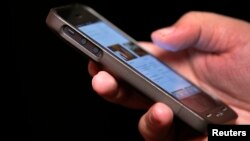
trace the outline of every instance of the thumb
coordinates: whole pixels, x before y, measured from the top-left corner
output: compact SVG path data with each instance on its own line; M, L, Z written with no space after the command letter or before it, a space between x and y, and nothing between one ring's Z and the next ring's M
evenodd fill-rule
M144 114L141 118L139 122L139 130L142 135L146 141L159 141L171 139L171 130L173 119L173 113L171 109L164 104L160 103L156 103L149 109L147 113Z
M157 30L157 31L153 32L151 36L154 43L160 47L172 51L176 51L185 49L191 47L195 48L202 51L218 53L227 51L238 45L240 41L247 41L243 38L249 37L249 23L239 20L217 14L206 12L189 12L180 18L173 26ZM247 34L248 36L243 37Z

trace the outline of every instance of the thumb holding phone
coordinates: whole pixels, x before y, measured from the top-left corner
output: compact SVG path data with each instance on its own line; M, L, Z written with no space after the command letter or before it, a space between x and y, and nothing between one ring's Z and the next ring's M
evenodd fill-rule
M208 91L214 94L231 107L237 112L238 116L235 124L249 124L250 114L250 98L248 93L250 90L250 74L248 73L250 69L250 40L250 24L247 22L216 14L201 12L189 12L182 17L173 26L155 31L151 36L155 44L145 43L141 44L145 49L156 55L164 61L168 62L173 68L188 78L194 83L201 87L204 91ZM191 136L190 133L193 130L182 131L189 128L179 127L173 123L173 114L167 106L159 103L154 104L153 106L139 95L135 95L126 85L116 79L106 72L101 71L103 68L90 61L89 67L89 71L93 78L92 84L95 91L100 95L109 101L126 106L134 108L143 108L152 107L142 117L139 123L139 129L143 137L148 141L163 140L175 140L180 137L185 138L187 137L198 140L206 140L206 136ZM101 87L103 78L106 80L105 87ZM179 131L179 135L177 135L176 131ZM185 133L185 135L180 135L181 133Z

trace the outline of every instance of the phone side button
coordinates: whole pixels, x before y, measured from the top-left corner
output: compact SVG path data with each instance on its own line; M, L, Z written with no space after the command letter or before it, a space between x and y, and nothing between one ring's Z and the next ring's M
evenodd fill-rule
M92 51L94 54L98 54L100 50L100 49L96 47L92 49Z
M92 53L99 57L102 55L100 54L102 54L100 49L96 47L92 49Z
M100 48L89 41L85 41L87 42L82 46L85 48L89 51L94 55L98 57L100 57L102 54L102 50Z
M73 36L75 35L75 31L70 28L71 27L66 26L63 28L64 32L65 32L70 35Z

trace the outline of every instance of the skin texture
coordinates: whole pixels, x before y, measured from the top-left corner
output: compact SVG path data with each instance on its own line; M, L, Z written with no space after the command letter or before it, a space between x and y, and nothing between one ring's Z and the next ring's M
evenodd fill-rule
M182 74L205 91L215 95L235 110L238 116L234 124L249 124L250 114L250 64L250 25L248 22L213 13L203 12L189 12L182 16L174 25L154 31L151 36L153 43L147 42L141 42L140 44L143 48L171 66L177 71ZM146 141L159 141L182 140L207 140L206 136L198 134L184 124L179 121L175 121L172 110L167 106L161 103L153 103L145 99L125 83L106 72L104 67L91 61L89 63L89 72L93 77L92 83L94 91L108 101L132 108L145 108L149 110L140 118L138 127L141 134Z

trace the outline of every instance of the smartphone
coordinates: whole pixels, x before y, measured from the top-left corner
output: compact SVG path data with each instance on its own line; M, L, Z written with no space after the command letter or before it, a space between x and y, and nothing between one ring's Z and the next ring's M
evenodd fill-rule
M100 63L106 67L110 73L114 74L128 83L137 89L143 94L155 102L161 102L166 104L173 110L174 114L186 123L198 131L206 133L208 123L209 124L227 124L233 121L237 118L237 114L228 106L217 98L206 93L172 69L167 64L162 62L158 59L141 48L136 41L105 18L98 13L93 9L87 6L79 4L73 4L52 8L49 13L46 19L46 22L49 28L50 28L72 46L93 60Z

